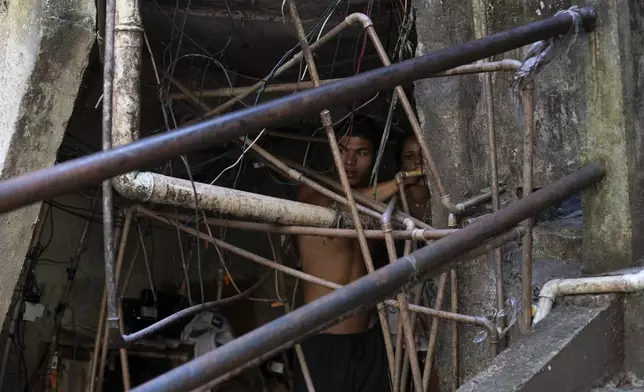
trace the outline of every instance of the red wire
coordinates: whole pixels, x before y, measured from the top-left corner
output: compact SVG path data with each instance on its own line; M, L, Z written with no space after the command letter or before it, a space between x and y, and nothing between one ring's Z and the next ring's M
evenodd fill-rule
M360 52L357 58L355 74L357 74L360 72L361 64L364 54L366 46L367 36L366 32L363 30L363 38L361 47ZM348 135L350 138L354 125L354 116L356 103L357 102L353 101L351 120ZM372 1L369 1L366 6L365 13L368 17L371 17L371 11Z

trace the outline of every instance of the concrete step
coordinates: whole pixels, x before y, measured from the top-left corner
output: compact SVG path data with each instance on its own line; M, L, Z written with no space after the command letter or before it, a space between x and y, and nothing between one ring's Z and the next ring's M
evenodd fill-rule
M458 392L512 392L516 391L533 392L549 391L566 392L584 392L596 387L604 385L614 375L622 371L624 362L623 340L624 330L622 298L616 295L602 295L600 296L585 296L565 300L551 312L549 316L535 327L532 331L523 336L495 358L488 368L461 386Z

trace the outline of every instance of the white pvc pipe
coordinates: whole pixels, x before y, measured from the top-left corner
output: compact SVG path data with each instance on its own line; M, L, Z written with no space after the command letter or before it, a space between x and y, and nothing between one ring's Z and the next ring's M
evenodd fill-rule
M557 279L547 282L543 287L539 296L539 300L536 313L533 320L533 326L546 317L551 310L557 296L610 293L619 292L632 292L639 291L644 289L644 269L637 273L614 276L590 277L586 278L566 279Z
M112 134L114 147L130 143L137 139L140 122L140 90L139 92L142 47L142 26L139 9L139 2L135 0L116 0L114 91L113 97L114 111ZM318 206L200 183L194 183L199 199L199 207L206 210L213 210L232 215L288 225L297 225L323 227L332 227L338 223L338 215L334 210ZM192 182L151 172L134 172L112 179L112 185L122 196L139 201L178 206L188 208L195 208L195 193Z

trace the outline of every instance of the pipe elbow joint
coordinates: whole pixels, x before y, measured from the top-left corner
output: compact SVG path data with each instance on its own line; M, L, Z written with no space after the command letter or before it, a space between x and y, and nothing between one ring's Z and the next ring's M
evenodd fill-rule
M561 279L555 279L547 282L542 288L539 294L539 298L546 298L554 302L558 294L558 287Z
M154 179L148 172L132 172L116 177L112 178L111 182L113 186L120 195L129 199L137 200L142 202L146 202L150 200L152 196L154 187Z
M451 213L457 215L461 214L465 211L465 207L464 206L460 204L456 204L456 205L451 202L451 196L448 194L445 195L441 197L441 202L446 209Z
M397 185L400 185L404 180L407 176L406 177L406 172L402 171L400 171L395 174L394 178Z
M416 228L415 224L413 220L409 218L405 218L403 221L403 224L407 230L413 230ZM424 229L423 230L424 232Z
M353 23L358 22L364 27L362 28L366 28L370 26L373 26L373 23L371 19L366 15L362 13L353 13L346 17L346 22L350 25L355 24Z

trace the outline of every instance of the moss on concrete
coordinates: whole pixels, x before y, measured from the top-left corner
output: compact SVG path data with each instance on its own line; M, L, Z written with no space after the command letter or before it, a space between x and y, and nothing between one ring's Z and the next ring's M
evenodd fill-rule
M598 17L597 29L588 35L590 54L585 70L587 87L587 128L582 150L582 161L602 160L606 162L607 174L600 184L587 190L583 193L585 273L598 273L628 267L632 261L632 230L629 184L629 166L628 141L626 126L624 94L623 85L630 82L623 79L622 70L618 17L620 12L619 1L603 1L601 7L597 7Z

